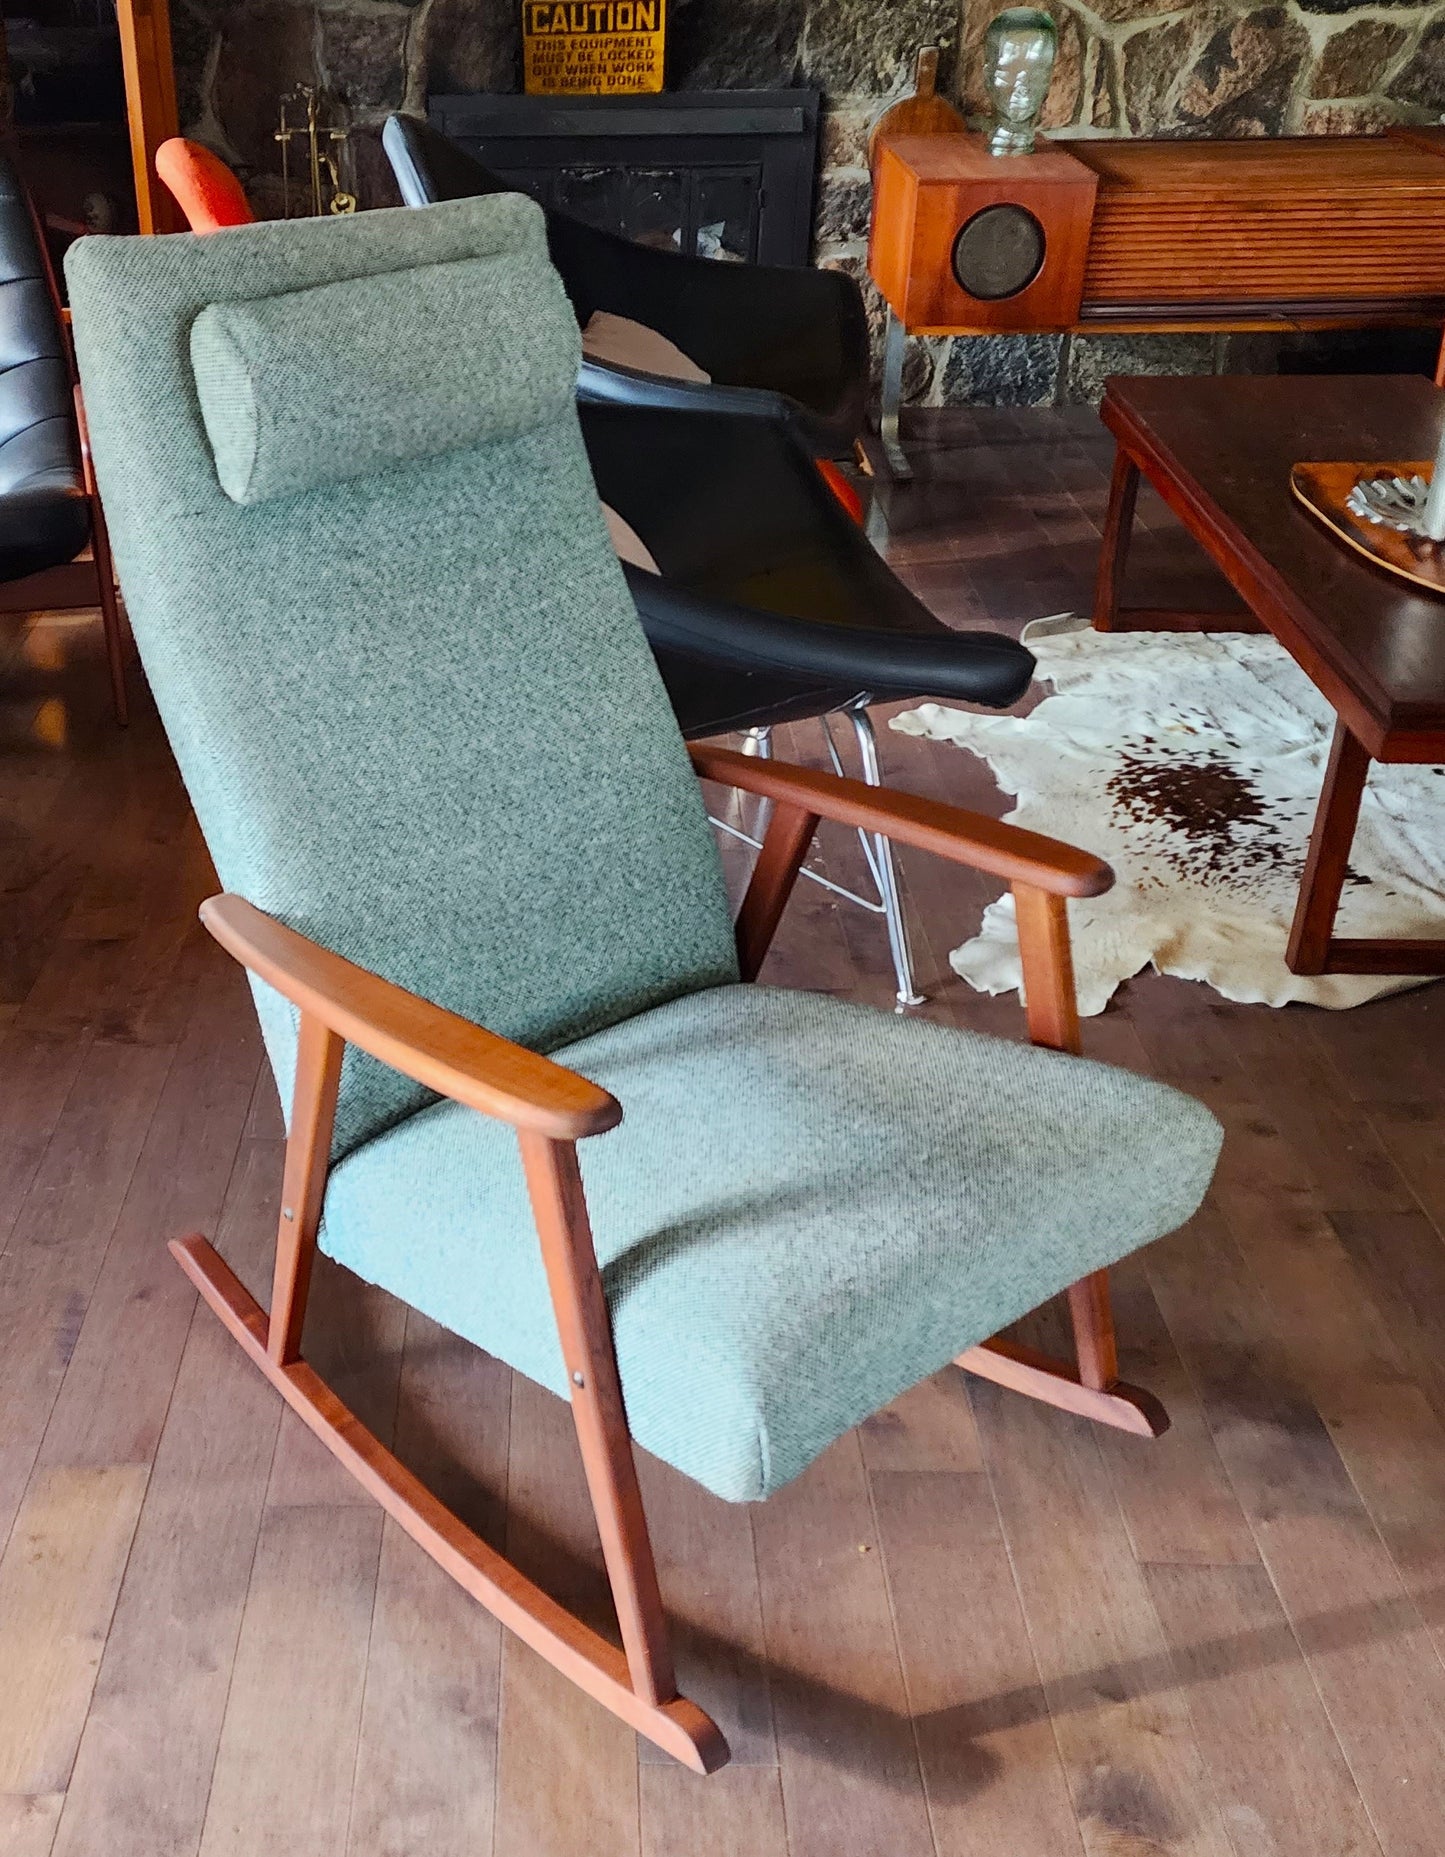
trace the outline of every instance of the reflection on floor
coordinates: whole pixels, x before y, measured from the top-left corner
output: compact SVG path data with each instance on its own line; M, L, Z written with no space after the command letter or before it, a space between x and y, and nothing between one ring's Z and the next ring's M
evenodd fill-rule
M195 927L207 864L148 703L126 737L109 722L99 627L89 617L0 622L0 1544L0 1850L23 1857L810 1857L1418 1857L1441 1850L1445 1692L1445 990L1435 987L1344 1015L1238 1008L1182 982L1136 980L1085 1033L1091 1053L1174 1079L1209 1099L1230 1129L1214 1203L1189 1229L1118 1274L1126 1372L1166 1399L1175 1428L1150 1446L945 1376L839 1444L801 1481L756 1511L726 1508L651 1463L644 1475L684 1676L729 1732L735 1764L707 1783L663 1764L477 1613L341 1475L194 1304L162 1240L203 1227L254 1285L263 1284L279 1186L277 1110L240 976ZM567 1598L600 1611L598 1559L562 1406L330 1268L321 1273L307 1347L360 1412L483 1528L497 1534L505 1491L510 1550ZM1089 414L995 413L941 417L917 487L891 496L893 558L950 621L1004 626L1087 602L1109 454ZM883 1002L891 992L880 925L811 886L799 894L767 977ZM1016 1037L1017 1008L964 990L944 960L990 890L905 853L903 874L935 1016ZM887 768L900 784L1000 809L970 758L881 732ZM1157 505L1135 565L1160 605L1212 592ZM857 849L840 834L823 848L831 874L857 880ZM779 751L821 759L816 730L797 728Z

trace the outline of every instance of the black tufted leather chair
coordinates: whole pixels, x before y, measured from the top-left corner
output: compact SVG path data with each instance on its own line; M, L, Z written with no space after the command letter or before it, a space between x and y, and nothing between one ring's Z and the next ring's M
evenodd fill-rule
M39 238L34 212L26 188L10 159L0 151L0 582L11 582L70 563L92 540L118 721L127 720L120 623L104 530L78 427L73 371L52 274Z
M712 377L708 383L686 382L593 360L585 361L578 382L579 400L648 407L765 414L784 423L807 448L823 458L848 454L863 425L869 384L869 340L863 300L857 283L842 274L814 269L723 263L642 246L551 209L547 214L550 253L582 325L599 309L643 323L669 339ZM382 143L407 206L516 190L433 126L396 114L385 124Z

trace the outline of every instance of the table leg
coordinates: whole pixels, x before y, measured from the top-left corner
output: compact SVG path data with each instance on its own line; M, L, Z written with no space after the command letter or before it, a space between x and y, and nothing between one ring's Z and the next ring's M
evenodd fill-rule
M1314 975L1328 971L1332 935L1371 757L1341 721L1337 721L1331 751L1312 834L1286 956L1287 965L1294 973Z
M902 448L900 437L900 419L903 369L906 347L906 332L901 321L890 306L887 317L882 377L879 430L881 446L890 476L902 482L913 478L912 468Z
M1120 607L1120 592L1132 531L1140 477L1139 468L1120 444L1116 449L1111 480L1108 504L1100 551L1092 622L1095 630L1110 631L1115 629Z
M1120 443L1116 451L1097 570L1092 625L1096 631L1115 633L1145 631L1192 633L1229 632L1264 633L1269 628L1249 610L1187 610L1122 606L1121 599L1122 583L1132 537L1141 470Z

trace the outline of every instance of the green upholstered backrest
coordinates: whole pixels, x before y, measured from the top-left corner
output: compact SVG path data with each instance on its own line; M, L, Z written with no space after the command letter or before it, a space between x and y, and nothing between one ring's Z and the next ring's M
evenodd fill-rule
M578 337L533 204L511 194L341 220L259 224L206 236L79 240L66 263L92 442L123 593L150 681L224 887L364 966L533 1048L547 1050L669 998L737 977L730 925L713 841L670 709L608 541L571 403ZM212 437L231 461L255 442L256 408L231 376L212 318L197 337L212 429L203 421L192 354L193 325L211 305L253 304L230 322L274 443L244 503L222 489ZM427 1095L361 1054L348 1053L334 1151L343 1153L413 1110ZM284 1102L294 1066L294 1014L261 986L257 1002ZM486 259L484 289L450 291L451 321L435 313L438 269ZM452 401L477 416L447 417L436 401L439 370ZM287 375L289 328L312 359Z

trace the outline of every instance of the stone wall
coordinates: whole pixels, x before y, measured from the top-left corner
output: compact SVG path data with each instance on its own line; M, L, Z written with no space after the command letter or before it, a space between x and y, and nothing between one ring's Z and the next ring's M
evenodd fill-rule
M1445 9L1440 0L1294 0L1260 6L1236 0L1046 0L1060 25L1060 55L1044 121L1065 133L1227 136L1366 131L1394 122L1434 122L1445 116ZM345 100L357 126L354 180L364 206L396 199L376 141L376 127L391 109L423 110L428 91L515 90L520 86L519 0L171 0L181 115L186 128L241 168L260 210L279 211L275 130L278 96L301 80L321 85ZM670 0L669 86L680 89L813 84L828 101L815 242L817 261L863 275L870 198L864 142L869 124L886 102L909 89L915 48L933 42L943 47L942 82L971 113L983 106L977 91L978 47L999 0ZM910 399L1042 402L1056 393L1060 343L1053 337L915 343L906 374ZM1071 397L1088 397L1104 374L1120 366L1193 370L1210 364L1209 338L1076 341L1066 388Z

